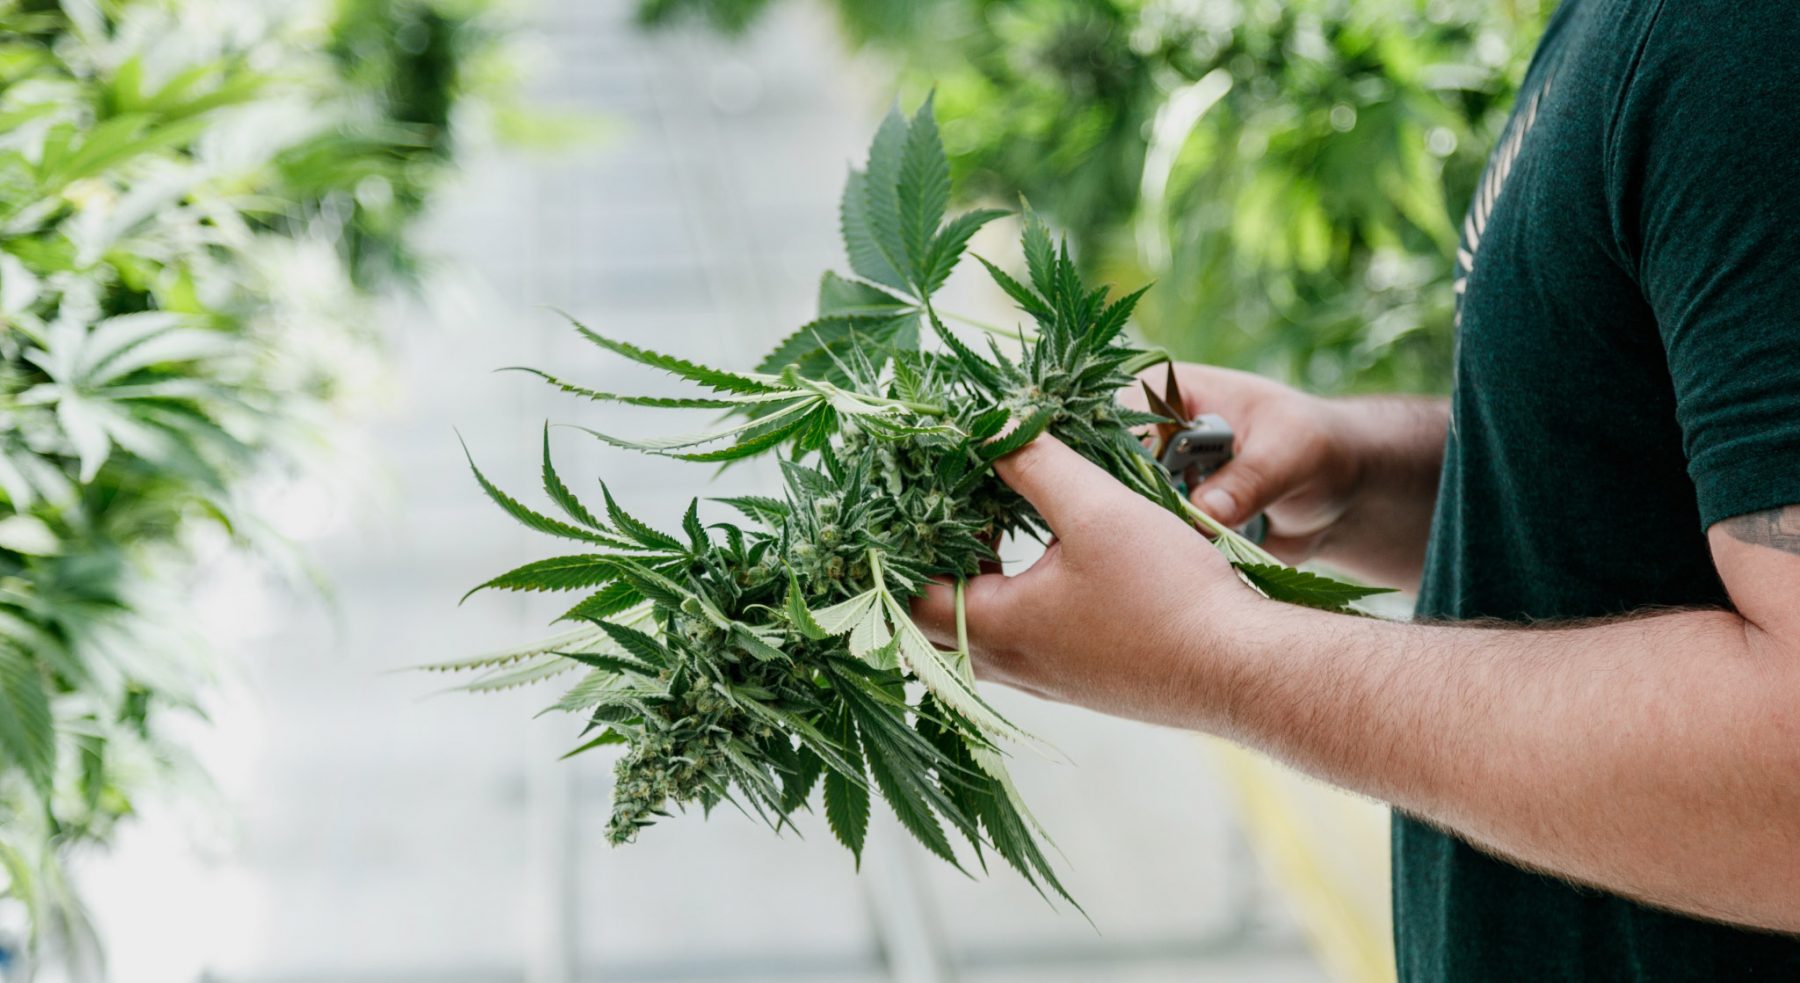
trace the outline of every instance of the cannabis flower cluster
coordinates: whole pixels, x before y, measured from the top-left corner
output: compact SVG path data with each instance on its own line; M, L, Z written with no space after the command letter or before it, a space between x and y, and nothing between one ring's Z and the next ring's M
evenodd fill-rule
M1067 896L1044 854L1041 833L1006 775L1002 744L1032 741L977 692L966 647L940 651L909 620L908 603L932 577L972 577L1005 535L1046 532L1040 516L996 478L991 463L1048 431L1137 491L1200 524L1255 588L1284 599L1339 609L1367 591L1289 569L1189 505L1131 431L1164 418L1120 407L1114 396L1161 356L1130 346L1123 332L1140 292L1114 299L1083 284L1067 252L1029 212L1023 224L1024 279L980 262L1032 324L1016 333L1012 355L990 336L981 353L947 328L932 298L958 264L974 231L1002 213L981 209L946 220L949 172L928 101L911 120L891 112L874 139L865 171L852 171L841 202L842 232L854 276L823 275L818 318L787 337L753 372L724 371L575 328L596 347L695 384L702 392L682 397L603 393L539 372L552 386L595 401L725 413L725 422L705 432L642 441L588 429L595 438L634 450L711 463L777 454L785 487L782 497L718 498L734 516L705 522L696 499L675 535L649 526L624 511L604 485L595 511L561 481L544 438L542 486L561 518L527 507L475 472L485 492L528 528L579 544L586 551L538 561L500 575L476 589L589 592L562 616L575 630L522 648L432 668L484 671L468 689L499 689L581 667L588 671L554 706L588 719L586 748L622 743L608 837L622 843L673 808L730 801L780 830L822 784L823 811L837 839L860 857L874 790L925 847L956 865L955 834L982 860L991 849L1040 889Z

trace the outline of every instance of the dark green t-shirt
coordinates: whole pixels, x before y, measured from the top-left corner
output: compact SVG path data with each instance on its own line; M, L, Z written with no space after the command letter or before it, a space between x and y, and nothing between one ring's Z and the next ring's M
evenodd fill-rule
M1800 3L1793 0L1565 0L1550 26L1464 226L1453 416L1419 610L1428 619L1581 620L1653 606L1715 606L1729 603L1704 539L1705 527L1733 515L1800 502ZM1800 941L1688 919L1525 871L1411 819L1396 817L1393 835L1396 943L1401 976L1408 980L1800 980Z

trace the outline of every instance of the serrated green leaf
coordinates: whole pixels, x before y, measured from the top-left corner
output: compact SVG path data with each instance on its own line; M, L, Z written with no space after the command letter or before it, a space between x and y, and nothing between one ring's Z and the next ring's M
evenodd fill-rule
M728 393L723 395L706 397L667 397L615 394L580 386L536 369L515 365L499 371L521 372L533 375L563 392L595 401L656 408L676 408L731 409L790 398L791 393L786 390L746 393Z
M28 654L9 644L0 644L0 752L4 752L6 764L18 769L43 797L50 795L56 756L56 742L49 701L42 676Z
M513 666L495 670L456 689L471 693L498 692L516 688L545 680L572 670L573 666L552 652L520 662Z
M577 684L569 689L553 704L544 713L554 710L577 712L589 709L607 698L607 694L618 686L625 677L615 671L595 669L589 671Z
M1028 208L1024 211L1024 226L1022 234L1022 245L1032 286L1051 308L1055 306L1053 299L1058 295L1056 252L1048 228L1037 213Z
M888 668L895 664L893 648L894 634L887 623L887 613L883 605L871 605L866 614L851 627L848 643L851 654L879 668Z
M661 607L678 610L693 597L690 592L658 571L642 565L619 560L619 577L631 585L648 600Z
M827 270L820 279L817 314L821 317L835 316L894 317L918 310L914 302L900 297L869 282L846 278Z
M985 460L993 461L1020 450L1041 435L1047 427L1051 418L1050 411L1039 409L1023 420L1010 432L981 446L980 453Z
M657 667L631 658L602 652L572 651L559 651L554 654L586 666L594 670L615 674L632 674L647 677L655 677L658 671Z
M778 499L762 496L735 496L731 497L718 497L710 500L732 507L752 520L769 525L778 524L788 516L789 512L787 504Z
M622 744L626 742L626 738L620 733L609 729L602 731L600 735L580 745L561 756L558 760L567 760L586 751L602 746Z
M787 654L757 633L742 625L737 625L732 632L732 641L756 660L767 662L788 661Z
M547 422L543 430L541 471L543 486L548 497L576 522L593 529L604 530L603 526L564 483L554 468L550 451L549 426Z
M844 190L840 200L840 229L851 268L859 277L900 290L907 290L906 279L877 243L871 223L867 174L852 168L847 175Z
M1105 345L1117 337L1126 325L1135 307L1150 287L1146 285L1121 297L1108 306L1098 317L1088 337L1089 343L1096 349Z
M914 279L908 257L899 196L899 187L910 127L896 105L884 118L871 145L862 188L866 206L868 233L880 255L899 276L901 289L911 292ZM885 282L858 269L858 273L878 282Z
M1131 428L1142 426L1181 421L1174 421L1159 414L1122 407L1115 407L1113 411L1120 426Z
M850 382L851 377L842 364L842 359L855 347L876 356L885 356L891 348L917 348L917 315L911 311L897 316L832 315L823 317L802 326L779 343L758 365L759 372L779 372L789 365L797 366L803 377L842 385Z
M616 644L632 656L648 665L656 667L666 667L670 665L670 655L660 642L648 634L635 628L615 622L603 620L597 623L599 628Z
M933 237L942 221L950 191L949 170L932 109L933 97L928 95L907 127L896 187L900 235L910 281L921 295L929 294Z
M709 451L680 453L669 455L686 461L706 463L742 460L772 450L793 439L800 438L820 426L829 427L829 422L820 418L831 413L830 407L816 404L808 413L797 416L782 416L778 421L769 416L758 422L770 424L761 430L726 447Z
M862 753L855 729L846 710L840 710L836 717L836 728L831 735L848 760L855 764L857 769L852 777L835 770L826 773L824 785L824 805L828 824L836 838L851 851L858 867L868 828L870 800L868 787L862 771Z
M981 821L995 850L1041 894L1045 885L1079 911L1081 907L1066 890L1033 834L1043 835L1042 829L1024 808L1022 799L1008 777L998 777L998 790L981 798ZM971 756L983 770L996 769L1004 776L997 754L986 749L971 749Z
M598 545L613 546L620 545L617 540L601 534L580 528L540 514L507 495L490 481L475 464L465 442L462 448L478 483L487 496L521 524L536 531L559 537Z
M463 600L484 589L494 589L531 592L562 591L601 586L617 578L618 567L607 557L596 553L554 557L525 564L489 580L467 592Z
M682 522L684 533L688 536L690 549L696 554L702 551L710 545L710 541L700 520L697 511L698 499L691 499L688 507L684 514Z
M1041 323L1051 321L1055 315L1045 301L1037 296L1033 291L983 257L977 256L977 259L989 273L991 279L1014 301L1015 305Z
M976 417L969 426L968 436L971 441L979 442L988 440L1000 432L1010 418L1010 412L1004 407L993 407Z
M989 393L998 396L1005 394L1008 388L995 366L977 354L959 339L941 320L934 311L929 314L929 321L936 335L951 352L959 367L977 383Z
M617 502L603 480L601 486L608 517L614 527L640 544L652 550L661 550L678 554L685 552L685 547L680 541L642 522L626 512Z
M663 453L724 441L748 432L783 421L793 421L794 417L818 406L823 398L809 393L795 395L792 402L778 408L766 415L748 418L729 425L708 430L657 438L623 438L586 427L576 427L606 443L626 449ZM668 454L690 460L706 460L700 453L687 454Z
M784 813L791 813L804 805L825 771L823 758L810 747L803 744L796 751L794 762L790 770L783 773L781 806Z
M1235 566L1248 582L1271 599L1333 611L1345 611L1356 600L1393 591L1389 588L1371 587L1348 583L1310 572L1268 563L1239 562Z
M923 291L929 295L941 288L960 261L973 234L989 222L1009 213L998 209L981 209L964 213L951 221L933 239L925 259Z
M456 660L418 665L414 669L431 672L451 672L489 669L515 664L523 660L553 652L559 649L580 647L592 643L600 634L596 628L583 627L538 641Z
M753 378L747 375L715 369L677 357L604 337L570 318L578 332L591 343L642 364L654 367L717 391L750 394L778 392L781 388L777 380Z
M617 581L580 602L558 617L557 621L596 620L610 617L628 609L642 601L643 597L636 587L625 581Z
M992 782L974 763L962 734L946 721L944 714L928 693L920 698L915 724L918 734L956 767L939 769L937 777L940 790L965 816L978 821L984 810L983 797L993 793L988 787ZM979 862L986 868L982 839L974 829L964 829L964 833Z
M894 633L898 663L919 679L936 699L968 720L983 733L1003 735L1030 742L1031 737L998 713L977 693L972 683L966 682L951 660L962 658L955 653L941 652L926 639L906 612L888 595L884 600L894 621Z
M879 604L879 594L874 590L870 590L844 601L820 610L811 611L814 622L823 631L832 636L846 634L859 622L867 616L868 612Z
M819 624L805 603L797 577L791 568L788 572L789 587L785 605L787 616L791 625L805 637L814 640L822 640L832 635Z
M923 845L933 853L960 869L960 865L947 837L932 808L931 796L936 790L927 782L920 780L920 773L905 759L890 759L887 740L876 732L864 730L864 750L870 772L885 801L904 827Z

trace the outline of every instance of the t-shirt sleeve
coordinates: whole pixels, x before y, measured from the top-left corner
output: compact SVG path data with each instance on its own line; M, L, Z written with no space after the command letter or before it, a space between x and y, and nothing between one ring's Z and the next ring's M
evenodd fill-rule
M1667 2L1647 35L1615 116L1608 176L1613 192L1616 235L1658 323L1676 399L1676 413L1704 528L1731 516L1800 502L1800 57L1800 5L1728 2Z

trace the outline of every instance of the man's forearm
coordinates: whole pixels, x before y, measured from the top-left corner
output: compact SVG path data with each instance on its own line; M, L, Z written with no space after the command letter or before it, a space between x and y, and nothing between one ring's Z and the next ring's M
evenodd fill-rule
M1259 602L1260 611L1220 643L1233 651L1196 651L1194 660L1213 664L1191 706L1223 708L1223 719L1188 721L1269 751L1324 779L1382 799L1520 863L1684 912L1800 933L1800 658L1733 613L1695 610L1570 628L1483 628L1397 624Z
M1440 476L1449 417L1448 402L1440 397L1347 397L1331 401L1343 419L1343 439L1357 468L1356 494L1348 511L1336 522L1320 545L1320 559L1377 583L1415 589L1420 578Z

